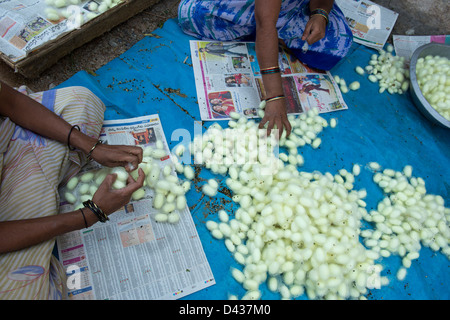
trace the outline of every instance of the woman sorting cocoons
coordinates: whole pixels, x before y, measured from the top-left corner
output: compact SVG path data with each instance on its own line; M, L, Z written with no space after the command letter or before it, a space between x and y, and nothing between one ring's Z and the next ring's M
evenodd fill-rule
M260 129L267 125L268 133L276 126L281 134L286 129L286 135L290 135L291 127L288 120L278 61L279 43L287 47L301 61L310 67L323 70L329 70L339 62L348 52L351 46L353 37L344 15L333 0L219 0L211 1L189 0L181 0L178 10L178 16L179 24L185 33L204 40L225 41L254 41L256 46L256 52L266 94L266 101L265 114L260 124Z
M79 171L84 164L91 159L102 165L110 167L123 166L128 170L135 169L142 160L142 148L130 146L117 146L101 144L98 139L103 122L105 106L92 92L83 87L71 87L30 94L23 93L0 81L0 209L0 299L65 299L66 278L62 266L52 254L56 236L72 231L89 227L99 221L103 222L107 220L109 215L128 203L133 192L142 187L145 177L141 168L137 180L129 176L127 186L119 190L110 188L116 178L114 174L108 175L84 208L71 212L59 213L59 201L58 186L64 184Z

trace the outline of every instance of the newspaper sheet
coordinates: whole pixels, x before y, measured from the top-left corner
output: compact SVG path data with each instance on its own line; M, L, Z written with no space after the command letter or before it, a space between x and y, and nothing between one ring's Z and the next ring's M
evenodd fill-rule
M255 42L228 42L191 40L190 43L198 101L202 120L223 120L230 119L229 113L233 111L251 118L257 118L258 106L265 96L264 89L255 50ZM286 99L286 103L289 114L300 114L314 107L318 107L321 113L347 109L347 106L338 87L330 73L310 68L302 63L286 50L280 47L279 56L279 64L282 75L282 83Z
M0 2L0 49L1 53L8 57L12 62L16 62L25 58L27 54L43 44L77 28L94 16L94 12L90 10L89 5L94 0L83 0L77 5L73 5L67 0L68 5L60 8L56 8L47 4L45 0L5 0ZM50 20L49 13L58 15L58 20Z
M336 0L336 3L344 14L351 28L355 42L377 49L383 48L393 28L398 17L398 13L397 13L372 2L367 0Z
M433 42L444 44L450 44L450 35L440 35L418 36L414 36L394 35L393 38L396 55L405 57L408 60L410 60L415 50L421 46Z
M59 258L65 269L68 277L68 298L76 300L87 299L108 300L177 299L215 284L215 281L189 210L187 205L180 215L178 224L158 223L152 217L158 212L153 206L153 189L147 188L145 197L138 201L132 201L116 212L109 216L110 220L105 223L98 222L89 228L68 233L57 238ZM141 146L155 145L158 140L163 142L167 152L167 144L158 115L123 120L105 121L101 134L101 140L109 144L143 145ZM64 199L65 187L60 189L61 196L60 212L73 211L73 206ZM87 172L101 169L99 164L92 162L77 175L82 175ZM170 155L158 161L161 168L171 162Z

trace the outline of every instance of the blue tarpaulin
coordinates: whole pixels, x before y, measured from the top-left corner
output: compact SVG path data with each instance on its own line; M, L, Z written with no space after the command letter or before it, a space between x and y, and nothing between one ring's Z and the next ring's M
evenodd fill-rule
M368 211L375 209L384 196L381 190L373 181L373 172L365 166L372 161L378 162L382 167L401 171L405 165L413 166L413 176L424 178L428 194L442 195L448 207L450 190L448 179L450 175L450 130L431 124L415 107L408 92L402 95L378 94L379 86L354 71L355 67L367 65L374 50L355 43L349 55L330 72L344 78L349 83L356 80L361 82L361 89L343 95L349 109L321 115L326 119L338 118L338 126L334 129L327 128L321 133L322 141L321 147L315 150L308 145L299 149L306 162L300 170L336 173L343 168L351 171L354 162L362 165L362 172L355 180L355 189L366 189L368 194L366 199ZM76 85L86 86L100 97L107 106L105 120L122 119L154 114L159 114L170 149L179 143L177 135L172 136L175 130L181 128L189 131L193 139L195 122L201 120L197 100L189 43L193 38L184 34L179 28L176 19L171 19L162 28L153 32L154 36L147 36L127 51L92 74L83 71L76 74L62 84L58 88ZM205 222L210 219L218 221L217 208L223 206L232 216L238 207L226 192L220 192L216 198L205 197L193 187L187 194L187 200L205 252L216 281L215 285L190 295L182 299L227 299L229 294L243 295L245 291L230 275L230 266L241 268L224 246L223 240L214 240L205 226ZM390 283L380 289L371 289L367 299L449 299L449 260L441 253L422 246L419 259L413 261L404 280L399 282L395 276L402 262L398 255L378 260L385 268L380 275L389 277ZM220 188L225 186L225 177L214 175L204 168L199 177L206 179L214 177L220 182ZM271 293L264 284L262 288L262 299L279 299L279 294ZM206 128L212 123L204 122L202 128ZM221 121L221 126L227 126L227 121ZM307 299L305 294L299 299Z

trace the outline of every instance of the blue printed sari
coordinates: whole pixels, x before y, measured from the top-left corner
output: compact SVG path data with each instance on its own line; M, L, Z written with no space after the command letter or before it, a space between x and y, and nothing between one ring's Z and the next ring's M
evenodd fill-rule
M310 15L309 0L283 0L277 25L278 35L297 57L301 61L311 67L323 70L329 70L339 62L348 52L351 46L353 37L344 15L335 3L329 15L329 21L325 37L319 41L309 46L308 51L303 52L302 48L305 42L301 39ZM255 41L256 25L254 12L255 2L248 0L216 0L210 1L188 0L181 0L178 10L178 16L179 24L184 32L197 38L206 40L229 41Z

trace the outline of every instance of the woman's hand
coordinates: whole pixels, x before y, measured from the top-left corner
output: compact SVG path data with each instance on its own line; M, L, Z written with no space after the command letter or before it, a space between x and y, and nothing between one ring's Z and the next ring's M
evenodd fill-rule
M309 20L305 28L305 30L302 37L302 40L307 41L308 44L311 45L325 37L326 31L327 22L325 18L319 15L313 15Z
M267 132L268 136L276 123L277 128L279 131L279 137L281 137L284 128L286 131L286 137L290 136L291 130L291 126L287 116L284 98L279 100L272 101L266 104L264 117L258 126L261 130L268 121Z
M105 214L108 215L118 210L129 202L131 198L131 194L143 186L145 175L142 169L139 167L138 173L138 177L135 181L129 174L127 184L124 188L120 189L112 189L112 186L118 176L115 174L111 174L107 175L102 183L99 187L94 195L92 200L96 205L100 207Z
M121 145L116 145L98 144L93 151L91 155L92 159L102 165L109 167L113 167L122 166L129 172L135 170L141 162L143 157L143 150L141 147Z

